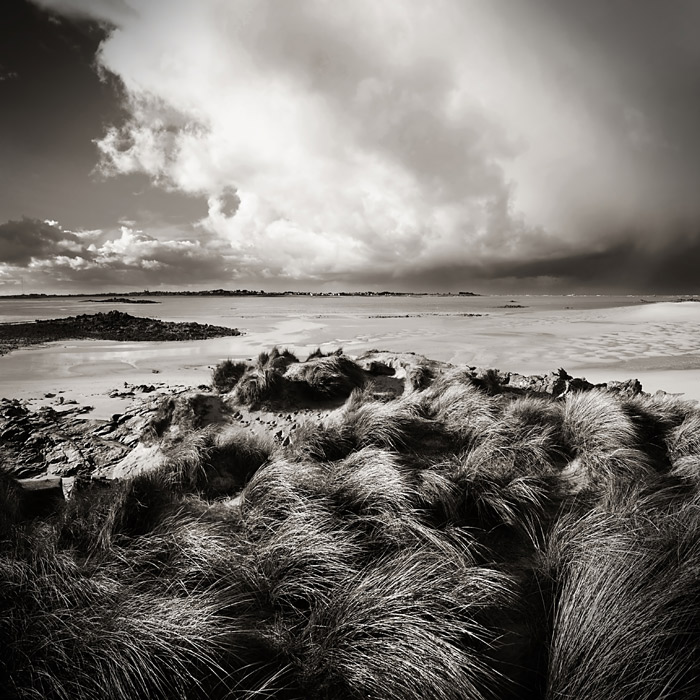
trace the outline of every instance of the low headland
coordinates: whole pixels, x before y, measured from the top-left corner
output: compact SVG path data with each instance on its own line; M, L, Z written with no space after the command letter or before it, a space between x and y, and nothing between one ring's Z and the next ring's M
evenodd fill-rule
M424 698L692 698L697 691L700 547L700 411L694 404L666 394L646 395L636 380L593 385L562 370L538 377L437 361L412 353L369 351L357 356L317 351L302 359L275 347L252 361L225 360L213 368L210 385L181 390L156 383L120 388L130 407L106 421L91 420L83 407L50 395L53 405L34 410L11 398L0 402L0 580L2 587L0 689L11 698L376 698L420 700Z

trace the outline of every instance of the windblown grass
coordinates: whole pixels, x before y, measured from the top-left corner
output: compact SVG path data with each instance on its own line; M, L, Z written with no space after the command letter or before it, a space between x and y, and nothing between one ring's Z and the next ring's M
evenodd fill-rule
M281 350L276 345L269 353L264 351L260 353L257 359L257 368L264 370L274 370L283 373L290 365L298 362L296 355L289 350L285 348Z
M247 369L246 363L242 362L235 362L231 359L227 359L217 365L212 372L212 384L215 390L221 393L226 393L232 391Z
M367 374L355 361L342 354L342 350L327 354L317 351L313 353L303 362L299 362L296 356L287 349L280 350L276 347L269 352L261 352L254 366L226 361L216 366L213 371L213 386L220 392L232 391L235 402L255 408L268 405L297 403L305 401L334 401L346 399L354 389L364 386Z
M7 698L202 698L439 699L696 698L700 648L700 420L697 408L672 398L619 396L607 391L567 392L560 398L500 390L500 375L456 369L408 372L406 393L391 400L374 394L366 372L340 352L298 361L291 352L272 349L238 377L231 398L249 406L318 401L335 409L320 422L308 420L285 446L228 424L225 410L213 424L204 416L221 397L204 395L164 405L150 431L166 456L161 466L110 486L84 487L56 514L26 517L20 488L9 478L0 478L0 692Z
M253 408L257 408L283 398L286 384L286 378L273 368L251 368L240 378L233 392L234 399L240 403Z
M0 539L9 532L23 519L22 495L19 487L11 476L0 467Z
M553 540L558 568L550 653L548 698L597 697L614 700L669 697L688 698L697 696L697 672L700 650L698 643L700 567L700 530L695 506L685 505L671 514L650 513L641 502L632 513L590 513L581 518L562 519Z
M353 390L364 385L366 380L365 371L355 362L344 355L334 354L330 356L313 358L298 364L288 370L286 376L290 381L294 382L301 394L311 399L322 400L344 399L348 397Z

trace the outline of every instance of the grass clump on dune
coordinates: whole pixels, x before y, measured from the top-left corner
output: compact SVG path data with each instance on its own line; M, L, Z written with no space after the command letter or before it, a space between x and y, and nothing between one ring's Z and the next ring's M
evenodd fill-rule
M246 363L242 362L235 362L231 359L227 359L217 365L212 372L212 385L214 389L220 393L227 393L233 390L236 385L247 369Z
M106 487L85 488L56 513L26 516L17 483L0 479L0 693L9 698L208 698L433 699L690 698L697 696L700 610L700 421L698 409L675 399L568 391L560 398L501 390L498 372L475 380L472 371L454 369L407 372L404 394L391 398L374 393L369 373L340 352L299 361L290 352L274 349L240 372L230 398L198 396L185 405L165 405L151 431L164 456L157 468ZM331 408L322 422L306 421L288 444L250 435L223 413L205 426L214 401L252 406L316 402Z
M295 354L286 348L281 350L276 345L269 353L264 351L259 354L256 364L259 369L273 369L283 373L289 365L297 363L298 359Z
M335 354L331 356L310 359L293 367L288 371L286 376L299 387L301 394L313 399L320 400L346 399L354 389L364 386L366 379L364 370L355 362L346 356Z
M329 354L313 353L303 362L299 362L296 356L287 349L281 350L275 347L269 352L262 352L253 366L227 360L213 369L213 383L218 392L232 392L234 401L253 408L272 405L291 404L306 401L328 402L346 399L353 390L364 386L367 374L356 362L339 352Z
M240 378L233 392L233 397L238 403L255 408L283 399L286 385L286 378L274 369L267 369L251 368Z

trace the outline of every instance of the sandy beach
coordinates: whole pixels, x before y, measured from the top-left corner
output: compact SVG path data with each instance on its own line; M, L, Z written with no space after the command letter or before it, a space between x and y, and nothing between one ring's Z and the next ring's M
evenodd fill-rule
M328 351L340 347L353 356L371 349L418 353L439 361L532 374L545 374L562 367L572 374L596 383L637 378L650 393L660 390L700 401L700 303L667 301L607 306L599 299L474 298L457 307L457 300L421 299L410 304L395 300L373 304L328 300L253 300L253 304L238 303L231 309L208 309L202 320L242 328L244 335L195 341L161 342L125 342L98 340L63 341L19 349L0 357L0 397L23 399L31 409L76 403L93 408L85 416L104 421L128 407L130 398L123 395L126 386L180 389L209 385L212 368L224 359L247 360L274 346L287 347L302 358L318 347ZM129 314L158 316L167 320L201 320L203 306L187 299L188 304L128 307ZM50 319L52 313L92 312L91 304L62 300L58 310L55 303L26 304L12 320L24 320L27 313ZM521 308L502 308L515 301Z
M273 346L288 347L302 358L317 347L327 350L342 347L351 355L371 349L414 352L442 361L540 375L560 368L594 382L638 378L647 392L662 390L700 401L700 304L693 302L663 302L598 308L564 308L565 297L558 306L550 302L546 308L521 298L523 308L503 308L504 298L472 300L467 311L454 306L409 309L389 306L385 314L376 313L382 309L335 304L296 306L289 310L271 300L259 314L241 304L221 322L244 329L244 336L196 341L165 342L67 341L20 349L0 358L0 396L27 399L39 406L48 392L95 406L93 417L113 414L121 401L106 395L126 383L140 385L196 386L210 383L211 368L225 358L248 359ZM137 310L142 316L162 309L156 306ZM175 318L164 303L163 310L169 319Z

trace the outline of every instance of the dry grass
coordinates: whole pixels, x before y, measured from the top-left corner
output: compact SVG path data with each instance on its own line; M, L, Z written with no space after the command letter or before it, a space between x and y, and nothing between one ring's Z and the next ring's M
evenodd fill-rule
M246 371L249 366L243 362L235 362L230 359L227 359L217 365L212 372L212 385L215 390L221 393L227 393L233 390L240 379Z
M250 405L312 397L348 399L323 425L309 422L285 448L222 424L197 428L198 404L180 412L189 430L175 430L180 408L166 405L153 439L159 439L168 458L162 466L108 488L85 489L53 516L26 517L17 485L3 476L0 488L0 695L10 698L318 698L322 699L525 698L696 698L700 643L700 420L697 409L676 400L646 397L625 398L597 391L554 399L498 391L495 373L476 382L468 371L453 370L434 377L416 373L403 397L379 401L363 386L365 373L341 353L299 361L286 351L272 350L239 378L233 396Z

